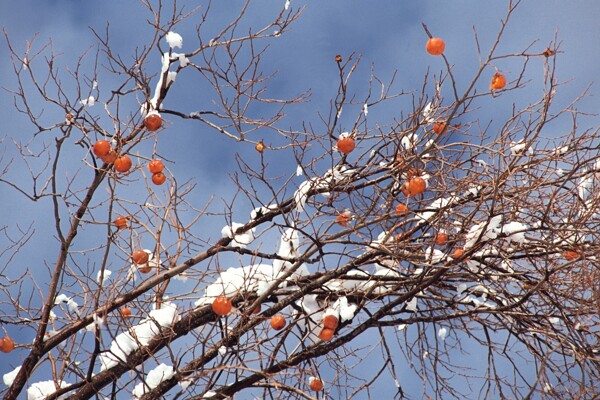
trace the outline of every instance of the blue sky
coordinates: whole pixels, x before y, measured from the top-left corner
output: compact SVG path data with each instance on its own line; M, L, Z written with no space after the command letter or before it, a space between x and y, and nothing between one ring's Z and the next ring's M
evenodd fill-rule
M446 56L454 68L459 84L466 84L478 65L473 32L477 31L482 48L486 51L491 45L507 7L506 1L367 1L349 0L307 1L291 0L292 8L306 7L304 13L287 34L271 42L263 66L267 72L278 72L270 84L268 93L274 96L290 97L310 90L311 95L308 103L289 107L283 126L300 129L303 122L312 123L315 129L321 127L317 113L326 114L337 87L337 68L333 57L340 53L345 59L353 52L363 57L351 85L351 91L360 99L365 98L370 68L385 82L397 73L395 87L406 91L420 90L425 71L437 74L445 67L440 59L427 55L423 49L427 37L421 25L425 23L433 34L446 40ZM79 54L94 46L95 39L89 28L102 32L109 21L114 51L125 57L147 42L151 31L145 21L149 16L143 6L134 1L25 1L0 3L0 21L17 50L23 53L26 41L37 35L35 47L39 48L51 39L61 67L74 65ZM512 17L499 52L520 52L532 43L531 52L541 52L557 36L560 43L557 76L565 85L561 87L557 102L567 104L596 80L600 54L598 49L600 1L575 1L526 0ZM236 168L235 153L255 163L260 161L251 144L235 143L198 124L172 119L172 137L160 143L159 153L166 159L176 161L168 166L180 182L192 180L198 184L194 197L199 208L214 195L218 198L213 205L220 212L223 208L219 198L230 199L236 189L226 176ZM7 226L32 224L38 235L28 246L35 250L19 256L18 262L32 270L43 269L43 259L51 264L56 256L54 240L43 241L40 237L52 238L53 232L44 221L48 214L47 204L27 202L6 185L1 185L0 192L4 206L0 221ZM27 141L32 128L21 115L15 115L10 94L2 90L0 97L1 136ZM183 70L165 106L191 112L198 108L194 102L206 101L200 83L188 80ZM518 97L503 96L494 106L477 113L482 120L500 120L510 114L512 104L524 105L539 97L541 89L535 81L528 89L518 92ZM281 11L284 1L262 0L252 4L247 17L247 26L258 26ZM209 32L232 19L241 1L214 1L213 22L206 27ZM369 110L370 125L387 123L402 110L403 103L393 101ZM0 45L0 87L15 88L5 40ZM583 111L594 114L600 107L599 88L595 83L578 107ZM183 52L194 48L194 16L174 29L184 37ZM268 161L278 166L278 170L287 177L294 175L296 163L287 156L272 155ZM516 64L499 62L496 66L512 80L520 72ZM542 71L541 60L532 59L528 77L538 78ZM2 144L5 160L19 155L6 138ZM241 198L236 206L245 216L254 207ZM202 228L219 238L222 221L214 221L214 226ZM64 118L62 114L49 107L45 116L49 121ZM26 182L23 171L13 168L9 174L11 179ZM13 331L16 340L30 341L32 332ZM106 80L99 79L99 85L107 91L115 84L105 73ZM160 71L160 58L157 50L154 59L147 67ZM277 140L259 132L253 139ZM490 82L487 75L479 83L484 90ZM82 157L78 156L65 165L76 166ZM206 3L187 1L188 8ZM581 120L583 125L593 123L591 118ZM342 124L354 121L349 114ZM557 133L568 126L556 125Z

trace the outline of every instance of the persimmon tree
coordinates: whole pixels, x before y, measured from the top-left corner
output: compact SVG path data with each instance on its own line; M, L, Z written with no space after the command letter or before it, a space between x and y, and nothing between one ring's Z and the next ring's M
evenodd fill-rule
M287 108L309 106L303 93L282 100L269 95L268 43L283 39L292 24L302 24L301 11L286 4L269 24L245 29L250 0L216 31L204 27L213 17L210 6L189 12L161 3L144 2L154 34L130 56L114 53L109 30L93 30L99 51L84 53L77 64L65 70L51 48L31 40L23 50L6 33L14 74L14 107L33 127L8 144L2 160L2 184L47 211L43 216L54 230L52 239L28 227L4 228L2 257L2 347L20 360L4 370L4 399L15 399L26 390L28 398L229 398L239 393L267 398L371 398L385 385L396 398L588 398L600 387L600 272L598 268L600 162L598 129L580 129L577 98L564 107L553 104L562 87L554 72L561 55L557 38L500 53L504 30L519 3L509 3L494 41L485 44L473 33L480 64L468 82L456 79L460 61L448 58L439 37L431 56L424 46L435 35L424 23L422 52L441 73L426 71L419 87L397 88L393 77L370 75L368 91L351 89L361 58L356 54L331 55L332 78L338 81L328 110L315 110L319 122L283 124ZM186 122L210 129L205 140L221 136L240 148L234 170L217 170L237 190L230 196L201 205L195 202L196 181L180 182L172 170L178 154L161 154L161 144L177 135L177 126ZM198 85L195 109L170 107L177 85ZM476 111L493 108L508 97L516 105L485 121ZM529 91L532 79L544 90L536 101L521 106L516 97ZM388 103L401 105L396 113L374 122L367 114ZM196 36L181 38L177 30L198 21ZM38 266L18 269L17 260L27 252ZM33 342L9 344L22 331L34 334ZM570 120L572 129L557 136L553 124ZM531 60L543 61L543 74L530 73ZM53 248L53 256L32 252L43 244ZM293 160L298 169L282 170L282 160ZM105 74L118 84L107 89Z

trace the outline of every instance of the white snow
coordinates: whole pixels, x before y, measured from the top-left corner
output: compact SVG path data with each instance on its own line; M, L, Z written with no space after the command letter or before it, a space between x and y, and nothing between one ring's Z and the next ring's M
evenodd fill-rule
M165 380L171 379L174 375L173 367L162 363L147 373L145 382L137 384L132 392L134 399L141 398L147 391L155 388L159 385Z
M416 145L419 139L418 135L415 133L408 133L403 136L401 140L401 144L404 148L404 149L408 151L412 151Z
M339 312L340 321L343 322L351 320L355 314L357 309L357 305L348 303L347 297L346 296L338 298L332 307L334 310Z
M54 381L49 380L33 383L27 390L27 400L43 400L49 395L53 394L57 389L55 385ZM69 384L63 381L59 381L59 387L62 388L68 386ZM65 394L58 397L59 400L68 398L70 394Z
M290 6L290 0L286 0L284 7L285 10L288 10Z
M254 233L255 229L253 228L243 233L235 234L237 229L244 226L244 224L233 222L231 226L226 226L222 228L221 232L222 238L229 238L233 239L232 245L244 248L251 243L254 239Z
M406 303L406 310L411 311L417 311L418 307L417 306L417 297L413 297L411 300Z
M517 142L511 141L510 146L511 155L515 156L518 155L522 154L523 150L527 147L527 144L522 139Z
M435 264L446 260L447 259L447 255L443 252L437 249L431 247L427 247L425 251L425 255L426 261L431 262L429 263Z
M303 170L301 165L298 165L296 171L296 176L302 176L303 174Z
M432 107L432 102L429 102L424 108L422 112L424 122L425 122L430 124L435 122L435 118L431 115L433 114Z
M513 242L520 243L525 243L526 239L525 238L525 232L530 229L527 225L516 221L514 221L503 225L500 229L501 232L507 235L507 239Z
M448 332L447 328L443 327L438 330L438 337L443 341L444 341L448 333Z
M464 248L468 249L472 247L476 244L478 240L485 241L495 239L501 231L500 225L502 221L502 215L498 215L491 218L487 221L482 222L473 226L466 235L466 240Z
M19 366L14 369L14 370L3 375L3 381L5 385L10 386L11 386L13 382L21 368L21 366Z
M366 102L363 106L363 112L365 116L365 118L368 114L368 105Z
M589 173L586 174L585 170L584 172L585 175L581 178L580 179L578 183L578 194L581 199L584 200L590 195L594 192L592 188L593 184L593 174Z
M86 99L81 99L80 102L83 106L87 106L91 107L94 106L95 102L95 98L92 96L90 96Z
M277 204L272 204L265 207L258 207L251 211L250 216L251 220L255 220L271 211L275 210L279 207L278 206Z
M66 303L69 310L72 312L79 314L79 307L77 303L70 297L64 294L59 294L56 298L54 304L57 305L61 303Z
M350 169L345 166L337 166L331 169L330 169L321 177L313 177L301 183L295 193L294 198L296 204L296 208L299 213L304 212L306 202L308 198L308 192L312 189L324 189L329 187L344 179L354 173L354 169ZM326 197L327 193L321 193ZM343 132L340 137L344 134Z
M112 273L112 271L108 270L105 269L103 273L101 269L101 271L98 271L96 281L101 285L103 285L110 277ZM102 282L100 282L101 278L102 275Z
M180 319L176 304L170 303L163 303L161 309L152 310L147 318L134 327L129 331L120 333L112 342L109 352L105 352L100 355L101 371L112 368L117 365L120 361L125 362L128 355L139 348L140 345L145 346L150 342L152 338L159 334L161 328L167 328Z
M170 31L171 32L168 32L165 38L165 39L170 47L171 48L182 48L183 43L183 39L182 36L174 32Z

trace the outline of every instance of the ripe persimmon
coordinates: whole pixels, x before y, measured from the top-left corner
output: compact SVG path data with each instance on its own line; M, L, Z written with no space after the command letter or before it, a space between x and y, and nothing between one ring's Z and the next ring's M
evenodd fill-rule
M145 118L144 122L144 126L150 131L155 131L159 129L162 125L162 119L159 113L152 113Z
M149 259L149 255L146 251L142 250L138 250L134 251L131 258L132 258L133 263L138 265L145 264L147 263Z
M256 144L255 149L256 151L262 154L264 152L265 146L262 140L261 140Z
M409 210L409 209L405 204L401 203L395 207L395 212L398 214L406 214Z
M343 227L347 227L352 219L352 215L350 211L344 211L336 216L336 221L339 225Z
M423 193L427 186L426 182L423 178L416 176L418 177L414 177L403 184L402 192L408 197L412 197Z
M438 232L434 237L434 241L436 245L442 246L448 243L449 237L447 233L443 232Z
M317 377L310 377L309 380L309 388L313 391L319 391L323 390L324 386L323 382Z
M338 318L334 315L332 314L328 314L323 317L323 324L324 328L328 328L329 329L334 330L338 327L339 323L339 322Z
M129 171L129 170L132 166L132 160L126 155L125 155L118 157L114 162L114 168L119 172L123 173Z
M154 159L149 162L147 167L148 167L149 172L153 174L164 171L164 165L161 159Z
M448 126L447 122L443 121L441 122L435 122L433 126L433 130L435 134L441 135L445 134L448 130Z
M119 309L120 316L121 315L123 318L127 318L131 317L132 314L130 308L128 307L123 307Z
M15 346L15 345L14 341L8 336L6 336L1 339L0 340L0 351L1 351L5 353L9 353L13 351Z
M433 37L428 40L426 44L426 51L431 55L438 56L442 54L444 52L445 48L445 41L440 38Z
M329 341L333 338L334 334L334 329L327 328L323 328L320 332L319 334L319 338L323 341Z
M286 325L286 318L281 315L276 315L272 317L270 321L270 325L273 329L278 331L279 330L283 329Z
M118 216L113 222L114 226L120 230L127 228L128 224L128 218L124 216Z
M93 146L93 153L98 157L106 156L112 148L110 142L106 140L98 140Z
M213 302L212 307L212 308L216 315L223 316L227 315L231 312L232 308L232 304L230 300L225 296L217 296Z
M498 90L504 88L506 85L506 79L504 75L498 72L496 72L492 78L491 81L490 89L493 90Z
M356 146L355 140L351 137L346 135L342 136L341 135L337 142L337 147L339 151L345 154L348 154L354 150Z
M107 154L103 156L100 156L100 159L105 163L109 164L114 162L117 158L117 154L115 150L111 148Z
M152 175L152 182L156 185L161 185L165 183L167 178L166 179L166 175L162 172L157 172Z
M462 257L464 253L464 250L461 248L456 248L452 254L452 258L454 259L458 259Z
M565 259L565 260L569 261L569 262L578 260L580 257L580 255L578 251L574 250L565 250L562 254Z

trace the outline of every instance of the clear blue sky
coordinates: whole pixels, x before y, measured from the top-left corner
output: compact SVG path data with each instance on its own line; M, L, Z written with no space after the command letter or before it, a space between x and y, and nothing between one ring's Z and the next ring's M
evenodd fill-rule
M343 0L309 1L291 0L291 8L306 7L304 14L292 27L290 32L271 43L263 66L267 72L277 72L270 85L269 93L274 96L292 96L310 89L311 95L309 103L288 109L285 125L299 130L303 121L313 122L318 129L318 112L326 114L337 87L337 68L333 59L337 53L345 57L354 52L363 56L350 89L360 98L365 97L369 71L372 66L378 77L387 82L397 70L396 88L408 91L420 90L425 72L439 73L444 67L440 59L429 56L423 50L427 37L421 25L425 22L433 35L443 37L447 43L446 55L454 68L459 84L467 82L478 65L473 35L474 29L478 32L480 43L486 51L491 45L507 7L506 1L377 1ZM102 32L109 21L114 51L125 57L147 42L151 31L145 21L150 15L137 1L106 0L102 1L24 1L4 1L0 2L0 21L18 51L23 52L27 41L37 35L35 48L51 40L61 68L74 65L78 55L95 45L95 39L89 27ZM499 52L519 52L532 43L531 52L541 52L557 35L562 53L559 58L557 76L561 82L571 81L561 88L558 101L566 104L596 81L599 62L600 2L593 0L581 1L525 0L509 24ZM227 180L227 173L235 169L234 153L240 153L249 158L257 157L252 145L232 142L197 124L173 120L175 133L172 140L162 140L160 151L166 158L177 162L168 166L181 182L193 179L200 185L196 195L199 208L212 195L230 199L236 187ZM47 230L48 209L39 204L30 203L6 185L1 185L0 194L4 205L0 220L2 226L28 226L31 222L39 233ZM31 127L21 115L15 115L10 94L2 90L0 94L0 138L11 137L26 141L30 137ZM178 78L165 106L189 112L196 110L194 103L203 93L191 84L187 84L185 70ZM512 102L524 104L539 97L541 88L534 84L517 98L505 96L496 108L481 111L481 118L494 119L509 115ZM251 5L246 24L256 27L281 11L285 1L261 0ZM43 256L52 264L57 246L49 247L37 237L30 247L37 250L22 256L22 265L32 269L41 268ZM208 31L230 20L242 2L237 0L214 1L214 24L208 23ZM13 89L15 84L5 40L0 45L0 86ZM370 110L371 125L386 123L401 111L395 102ZM195 47L193 17L174 28L184 39L183 52ZM591 114L600 109L599 87L594 84L589 91L590 96L581 102L580 109ZM274 155L270 161L281 165L282 173L293 174L297 165L288 158ZM496 65L512 80L520 70L511 62ZM6 159L19 156L6 138L2 150ZM15 338L22 341L31 340L31 332L13 331ZM543 72L540 60L532 60L531 74ZM105 74L106 79L98 83L107 92L115 83ZM239 212L246 216L253 206L241 200ZM160 71L159 52L148 67ZM215 222L212 235L218 237L223 223ZM24 171L12 170L10 178L20 180ZM62 119L63 115L50 109L48 117ZM180 1L189 8L205 2ZM481 83L484 89L489 83L487 76ZM0 367L0 374L7 372L9 367ZM18 365L18 359L10 359L11 365ZM0 237L0 249L5 246Z

